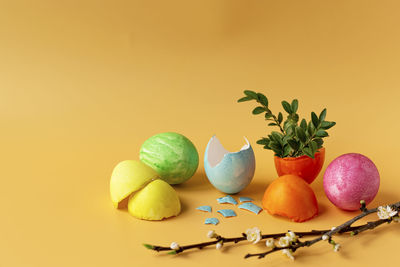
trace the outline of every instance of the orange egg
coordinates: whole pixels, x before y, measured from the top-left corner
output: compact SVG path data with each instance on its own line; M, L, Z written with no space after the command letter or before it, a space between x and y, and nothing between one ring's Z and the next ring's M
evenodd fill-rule
M262 202L263 208L273 215L280 215L288 218L295 222L301 222L309 220L318 214L318 206L316 197L310 185L298 176L292 175L284 175L273 181L268 187L264 194Z

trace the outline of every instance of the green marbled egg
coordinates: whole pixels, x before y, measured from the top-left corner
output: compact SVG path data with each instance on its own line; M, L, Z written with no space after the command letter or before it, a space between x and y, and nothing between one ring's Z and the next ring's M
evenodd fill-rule
M154 169L160 176L164 180L170 184L179 184L187 180L193 176L197 169L199 161L199 155L193 143L186 137L180 134L172 132L167 132L155 135L146 140L143 144L140 150L140 160Z

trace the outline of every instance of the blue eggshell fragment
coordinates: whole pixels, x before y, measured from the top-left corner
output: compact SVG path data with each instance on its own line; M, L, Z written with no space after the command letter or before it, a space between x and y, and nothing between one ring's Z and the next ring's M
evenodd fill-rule
M249 197L239 197L239 201L242 203L246 202L250 202L254 200L253 199Z
M195 209L206 212L211 212L212 210L211 206L200 206Z
M235 217L237 216L235 212L233 210L229 209L224 209L216 211L221 214L225 217Z
M220 221L216 218L206 218L205 223L206 224L210 224L217 225L219 222Z
M230 195L226 195L228 196L222 197L217 199L218 203L223 204L231 204L236 205L238 204L236 200L232 197Z
M256 214L260 214L258 213L263 209L258 206L250 202L245 202L247 203L244 203L238 206L238 208L239 208L250 211Z
M229 194L234 194L239 192L249 185L254 176L255 168L255 158L253 150L250 144L245 137L246 143L239 152L230 152L224 148L215 135L210 140L207 146L204 157L204 166L207 177L210 182L214 187L223 192Z

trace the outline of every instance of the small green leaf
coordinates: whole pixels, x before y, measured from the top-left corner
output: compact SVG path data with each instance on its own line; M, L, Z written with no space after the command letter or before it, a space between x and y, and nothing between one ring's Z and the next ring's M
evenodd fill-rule
M283 107L286 112L290 114L293 113L291 107L291 106L287 101L283 101L281 102Z
M304 147L302 151L304 154L311 158L314 158L314 155L309 147Z
M292 121L286 120L284 123L283 129L287 132L290 128L293 128L293 132L294 130L294 126L295 128L296 124L293 124Z
M279 144L275 142L270 142L269 146L275 153L278 157L282 157L283 152L282 150L282 146Z
M153 250L154 248L154 246L149 244L143 244L143 245L145 248Z
M286 145L288 140L292 139L292 137L287 135L285 135L282 139L283 146L284 145Z
M319 124L319 120L317 116L313 111L311 114L312 122L315 128L318 128Z
M278 126L278 124L274 123L269 123L268 126Z
M318 146L316 142L315 141L311 141L310 144L311 150L313 155L314 154L317 152Z
M298 109L298 100L296 99L294 99L291 104L291 109L293 113L296 113Z
M309 138L310 140L310 135L308 131L305 131L307 141Z
M290 114L288 117L288 121L289 119L292 123L297 125L297 123L299 119L299 115L295 113Z
M316 137L325 137L329 136L327 132L323 130L318 130L316 134Z
M315 128L313 124L314 123L309 122L311 123L308 124L307 131L309 135L309 136L313 136L315 132Z
M246 96L241 98L237 101L238 103L248 101L254 99L248 96Z
M291 137L294 133L294 127L295 129L294 125L288 125L286 128L286 136Z
M265 118L268 119L272 117L273 117L272 113L266 112L265 114Z
M288 143L291 148L295 151L296 151L298 150L300 145L299 144L298 142L292 139L290 139L286 141L288 142Z
M245 95L251 97L253 99L258 100L258 96L256 92L249 90L245 90L244 93Z
M335 122L323 121L321 124L321 128L326 130L331 128L337 124Z
M267 145L265 145L264 148L265 149L271 150L271 148Z
M307 128L307 123L305 119L302 119L301 124L300 122L300 126L305 132Z
M276 152L277 150L280 154L282 150L282 149L281 145L278 143L274 141L273 141L269 143L269 147Z
M312 141L315 141L317 145L318 148L321 148L324 142L321 138L316 138Z
M326 108L320 113L319 120L321 122L323 122L325 119L327 113L327 109Z
M295 129L295 131L296 135L302 143L305 143L306 141L306 136L305 132L302 128L297 126Z
M282 138L283 138L282 134L279 133L275 131L272 131L271 134L273 141L277 142L278 143L282 144Z
M271 141L267 138L261 138L263 139L259 139L256 143L262 145L269 145L267 144Z
M169 252L166 254L172 255L176 255L177 253L177 251L175 250L173 250Z
M260 103L266 107L268 107L268 100L266 96L260 93L257 93L258 98Z
M287 146L284 146L283 151L283 157L287 157L289 154L291 150L291 147L289 145L285 145Z
M278 115L278 120L279 124L282 123L283 119L283 115L280 111Z
M263 107L257 107L251 112L255 115L256 115L264 112L265 110L265 108Z

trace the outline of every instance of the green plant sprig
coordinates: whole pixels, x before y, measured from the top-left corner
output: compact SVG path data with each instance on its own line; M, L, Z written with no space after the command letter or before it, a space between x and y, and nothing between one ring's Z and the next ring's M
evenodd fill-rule
M299 122L299 115L297 114L298 106L298 100L294 99L291 103L284 101L280 102L287 115L285 122L281 111L277 115L273 114L268 105L268 98L263 94L248 90L244 91L245 96L239 99L238 102L242 102L254 100L261 105L254 108L252 112L255 115L266 113L264 116L266 121L270 121L267 126L279 127L279 131L272 131L267 137L263 137L256 143L261 145L266 149L273 150L276 156L283 158L288 157L297 157L305 155L313 159L315 154L323 145L323 138L330 136L326 131L336 125L335 121L325 121L327 111L325 107L318 117L315 112L311 112L311 119L308 123L304 118Z

